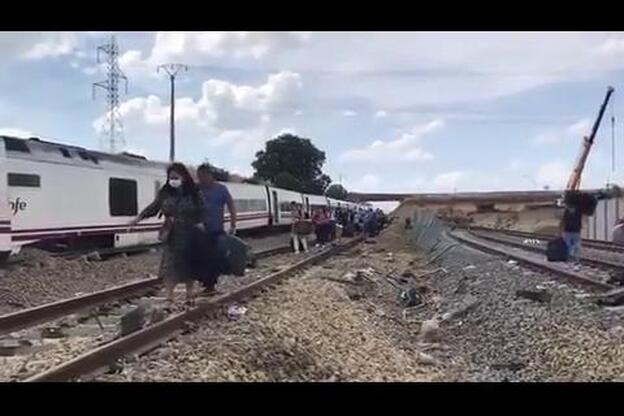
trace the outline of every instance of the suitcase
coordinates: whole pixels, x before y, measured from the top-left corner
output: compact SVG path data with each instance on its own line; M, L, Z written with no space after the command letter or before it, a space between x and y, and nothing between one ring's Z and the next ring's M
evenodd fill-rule
M248 265L249 259L250 247L242 240L234 236L226 234L220 235L217 242L219 251L224 259L226 264L225 270L224 274L231 274L237 276L244 276L246 266Z
M566 261L568 257L568 248L565 242L562 238L557 238L547 243L546 254L548 261L554 262L559 261Z

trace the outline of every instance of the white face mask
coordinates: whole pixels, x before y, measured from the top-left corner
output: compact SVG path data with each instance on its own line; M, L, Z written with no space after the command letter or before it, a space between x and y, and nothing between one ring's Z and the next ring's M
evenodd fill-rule
M171 179L170 178L169 183L173 188L179 188L182 184L182 180L180 179Z

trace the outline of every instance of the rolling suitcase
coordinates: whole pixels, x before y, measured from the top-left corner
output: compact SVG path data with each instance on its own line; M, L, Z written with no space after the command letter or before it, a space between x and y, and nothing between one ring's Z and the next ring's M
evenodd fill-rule
M248 266L250 249L246 243L240 239L234 236L226 234L220 235L217 242L219 251L224 259L226 264L225 270L225 274L231 274L237 276L244 276L247 264Z
M565 242L562 238L557 238L547 243L546 254L548 261L554 262L559 261L566 261L568 257L568 248Z

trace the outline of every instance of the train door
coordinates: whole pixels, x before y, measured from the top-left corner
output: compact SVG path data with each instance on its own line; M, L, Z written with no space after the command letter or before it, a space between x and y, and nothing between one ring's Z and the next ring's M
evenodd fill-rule
M280 208L278 200L277 191L273 190L272 193L272 204L273 212L274 224L279 224L281 219L279 214Z
M304 199L305 205L305 209L307 213L311 216L312 214L309 199L309 197L305 196Z

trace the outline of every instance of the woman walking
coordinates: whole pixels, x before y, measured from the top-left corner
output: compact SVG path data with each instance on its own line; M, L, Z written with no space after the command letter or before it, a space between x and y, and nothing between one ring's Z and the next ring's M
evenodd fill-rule
M304 212L303 207L297 206L295 202L291 202L291 211L293 216L292 233L291 231L294 251L297 255L300 250L300 244L303 248L304 252L308 253L308 242L307 240L308 236L312 231L312 224L309 219L309 214Z
M159 238L163 243L163 250L159 273L159 277L163 279L166 291L168 306L172 305L174 298L174 288L179 283L184 283L186 287L186 300L189 305L193 303L193 282L199 272L200 266L193 246L198 230L203 230L201 219L204 204L197 187L185 166L180 163L173 163L167 169L167 182L160 190L155 200L142 211L130 224L135 225L145 218L153 217L160 212L165 216L165 222L159 233Z

